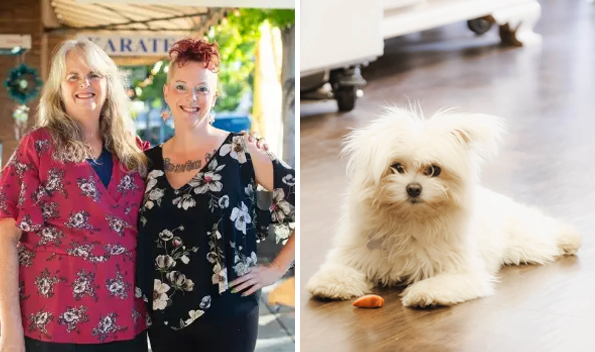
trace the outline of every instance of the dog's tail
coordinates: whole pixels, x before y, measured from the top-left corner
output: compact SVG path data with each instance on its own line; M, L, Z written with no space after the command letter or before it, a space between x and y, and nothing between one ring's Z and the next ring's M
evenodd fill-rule
M559 220L545 215L537 209L532 207L518 206L512 205L514 215L508 217L506 229L509 236L509 247L506 252L506 256L505 263L518 265L522 263L541 264L545 264L555 259L555 257L565 255L573 255L577 253L582 244L581 235L572 227Z
M570 226L562 224L558 232L557 231L556 241L558 248L563 251L564 255L576 255L579 249L582 245L582 238L576 229Z

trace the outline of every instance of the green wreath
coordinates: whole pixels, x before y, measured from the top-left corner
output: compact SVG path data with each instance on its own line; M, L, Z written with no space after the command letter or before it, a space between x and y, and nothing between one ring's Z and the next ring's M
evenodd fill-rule
M25 104L29 101L37 97L42 86L43 82L36 69L31 68L24 64L21 65L11 70L8 77L4 82L4 85L7 89L10 98L15 100L21 104Z

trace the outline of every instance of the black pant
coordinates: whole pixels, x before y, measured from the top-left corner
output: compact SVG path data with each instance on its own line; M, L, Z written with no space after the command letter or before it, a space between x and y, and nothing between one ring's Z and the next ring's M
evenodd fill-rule
M125 341L119 341L101 344L78 344L56 343L41 341L25 337L25 344L26 352L148 352L147 332L143 332L134 339Z
M170 351L181 352L253 352L255 349L258 332L258 328L259 310L257 306L246 314L227 320L215 321L207 320L202 322L200 318L182 330L176 331L155 321L153 325L149 330L149 334L152 352L166 352Z

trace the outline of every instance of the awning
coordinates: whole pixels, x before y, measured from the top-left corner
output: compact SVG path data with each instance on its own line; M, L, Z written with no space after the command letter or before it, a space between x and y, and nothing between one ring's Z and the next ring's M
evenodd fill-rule
M211 26L217 24L232 8L227 7L179 6L161 1L157 4L133 4L122 1L113 2L104 0L97 4L97 0L92 3L75 0L44 0L47 15L44 19L45 31L52 33L93 32L107 32L132 33L136 32L169 34L196 33L206 33Z
M287 9L295 9L295 0L170 0L167 5L174 6L180 5L183 6L188 6L221 7L252 8L264 8ZM102 2L137 4L162 4L164 0L102 0ZM84 3L90 3L98 1L96 0L76 0L77 2Z

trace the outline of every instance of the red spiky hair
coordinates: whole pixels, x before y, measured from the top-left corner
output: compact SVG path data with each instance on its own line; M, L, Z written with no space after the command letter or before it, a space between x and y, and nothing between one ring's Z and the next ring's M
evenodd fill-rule
M177 65L179 67L183 66L187 61L204 63L206 69L216 73L218 72L221 60L217 43L209 43L205 40L199 39L197 40L189 38L180 40L173 44L169 52L170 57Z

